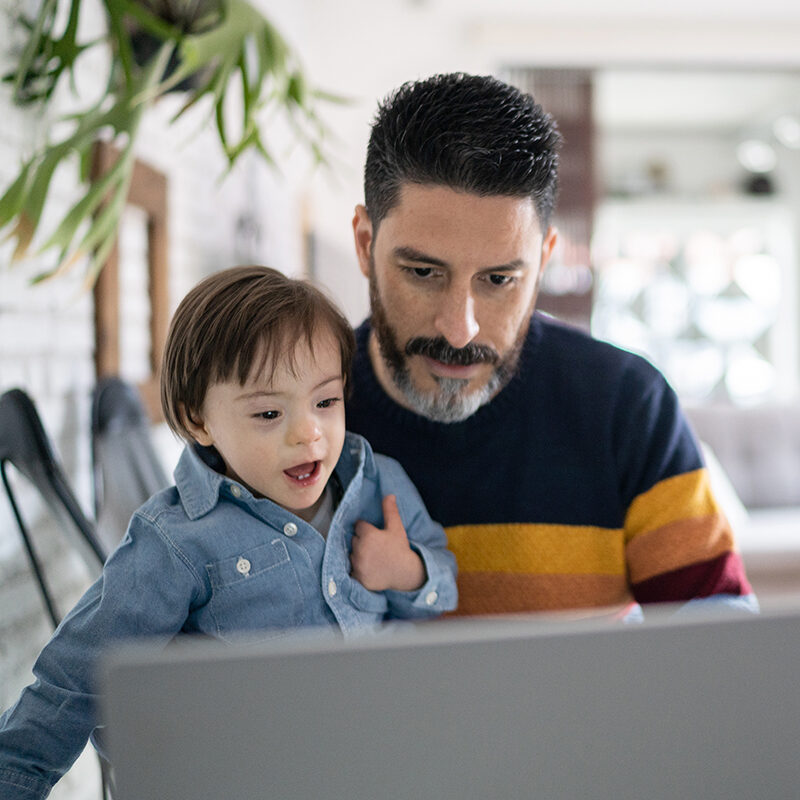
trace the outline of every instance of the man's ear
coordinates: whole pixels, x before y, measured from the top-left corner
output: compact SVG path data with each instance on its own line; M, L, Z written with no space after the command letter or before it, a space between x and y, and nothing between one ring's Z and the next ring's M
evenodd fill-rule
M551 256L558 237L557 229L553 226L549 226L542 242L540 269L544 269Z
M370 257L373 239L373 229L372 222L365 206L360 204L355 207L355 212L352 223L354 234L355 246L360 268L365 277L369 277L370 267Z
M184 405L180 403L179 410L183 424L195 441L204 446L209 446L213 445L213 439L206 427L203 420L198 414L188 411Z

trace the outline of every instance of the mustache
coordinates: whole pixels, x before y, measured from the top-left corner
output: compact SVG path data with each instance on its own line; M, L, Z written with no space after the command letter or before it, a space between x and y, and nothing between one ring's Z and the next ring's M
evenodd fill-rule
M462 348L453 348L444 337L429 338L423 337L415 337L408 341L404 349L406 356L417 355L425 356L445 364L459 366L467 366L478 363L498 364L499 354L489 346L471 343Z

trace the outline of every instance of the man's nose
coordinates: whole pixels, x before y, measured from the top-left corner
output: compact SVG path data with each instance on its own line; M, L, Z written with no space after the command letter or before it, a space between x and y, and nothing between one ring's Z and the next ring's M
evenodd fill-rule
M435 325L437 332L443 336L453 348L462 348L471 342L477 335L480 329L475 312L475 301L471 291L466 290L450 291L443 299L435 319Z
M306 445L318 440L321 436L321 430L316 417L312 412L300 412L292 415L290 425L288 429L288 440L291 445Z

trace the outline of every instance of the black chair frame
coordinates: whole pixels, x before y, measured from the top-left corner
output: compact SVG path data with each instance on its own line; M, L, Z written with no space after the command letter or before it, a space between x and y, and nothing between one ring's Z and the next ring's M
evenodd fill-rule
M16 496L7 473L9 463L35 487L55 517L65 524L65 531L73 537L73 542L90 561L94 560L99 571L108 554L96 535L94 525L83 512L67 480L62 467L57 459L33 402L25 392L19 389L11 389L0 396L0 474L28 557L48 613L55 627L60 622L51 591L27 525L22 516Z
M23 518L15 492L6 467L10 464L35 487L46 504L87 561L100 572L107 554L96 535L93 523L83 512L58 461L34 404L28 395L20 389L11 389L0 395L0 475L33 573L46 611L55 629L61 620L39 556L34 545L28 526ZM108 765L100 756L102 799L108 800L112 783Z

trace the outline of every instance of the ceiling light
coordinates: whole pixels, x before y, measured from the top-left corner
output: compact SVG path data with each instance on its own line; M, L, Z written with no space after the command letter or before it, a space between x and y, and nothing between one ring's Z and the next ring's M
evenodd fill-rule
M741 142L737 150L737 157L742 166L748 171L756 173L765 173L771 171L776 166L777 158L775 151L768 143L761 140L752 139Z
M800 148L800 119L797 115L786 114L776 119L773 124L773 131L777 139L785 146L791 148Z

